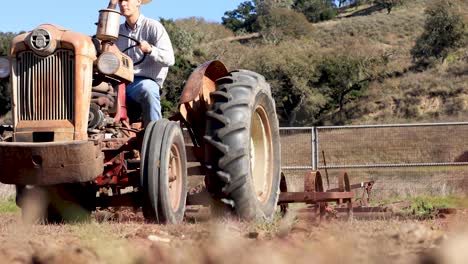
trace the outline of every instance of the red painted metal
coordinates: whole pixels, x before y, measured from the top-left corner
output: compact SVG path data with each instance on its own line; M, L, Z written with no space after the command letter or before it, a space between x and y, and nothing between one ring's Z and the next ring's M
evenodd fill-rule
M126 100L126 86L124 83L120 83L118 87L118 92L117 111L115 116L115 120L118 121L128 121L127 109Z

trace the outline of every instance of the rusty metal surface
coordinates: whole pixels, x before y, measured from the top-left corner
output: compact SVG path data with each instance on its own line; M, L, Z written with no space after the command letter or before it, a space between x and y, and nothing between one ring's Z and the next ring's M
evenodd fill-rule
M191 127L197 141L202 142L205 131L205 127L206 119L205 114L211 104L210 93L216 90L215 81L220 78L225 76L229 73L223 63L219 61L208 61L200 66L192 72L185 86L180 98L179 105L179 115L184 119L186 124Z
M361 198L357 199L360 205L363 206L367 206L370 202L371 197L372 189L375 183L375 181L366 181L368 182L363 182L355 184L352 184L349 186L350 190L355 190L362 189L362 193ZM340 188L332 188L334 189L329 189L328 192L333 192L340 191Z
M99 11L99 16L97 25L96 36L99 40L106 41L115 41L119 38L120 18L121 15L119 11L115 10L115 6L114 8L103 9ZM112 7L112 2L108 5Z
M324 218L327 212L332 209L327 204L331 202L339 205L346 202L347 217L351 219L353 216L353 210L352 212L354 194L351 190L349 180L349 176L345 173L339 177L338 190L333 192L329 191L325 192L320 171L307 171L304 176L304 192L287 192L286 178L282 172L282 180L280 186L281 194L280 192L278 205L280 205L281 211L284 216L288 210L288 203L303 203L308 204L308 206L321 221Z
M348 174L345 171L343 174L339 175L338 180L338 188L340 192L345 191L351 191L351 186Z
M17 82L17 90L18 96L21 100L18 101L18 121L49 120L73 120L74 112L74 87L73 83L74 75L74 56L73 51L62 49L47 57L40 56L31 51L23 52L17 55L16 73L18 77Z
M48 185L65 183L84 182L91 181L102 173L104 157L98 146L95 146L92 142L84 141L74 141L65 143L0 143L0 182L7 184L38 185Z
M379 206L375 207L353 207L353 212L356 213L368 213L387 212L389 211L387 207ZM333 209L337 211L338 212L347 212L348 210L348 208L340 207L338 207Z
M205 77L213 82L222 77L227 76L228 72L225 66L222 62L216 60L206 62L194 70L188 79L180 98L179 102L181 105L195 100L199 95L203 95L204 81ZM214 92L214 87L207 87L213 90ZM203 98L206 100L210 99L209 98Z
M332 202L336 201L340 199L351 199L355 196L353 192L288 192L284 193L280 193L279 198L279 203L306 203L311 202L309 203L326 202Z
M40 53L41 58L33 55L22 56L34 52L30 45L31 32L22 34L14 38L10 51L10 57L13 69L11 79L13 102L13 117L15 129L24 120L35 120L47 123L52 120L67 120L73 123L75 129L63 140L87 140L87 123L92 81L93 62L97 59L95 47L90 37L83 34L70 31L60 27L48 24L37 27L49 31L52 50L47 50L48 55ZM63 58L54 60L59 51L64 53ZM60 127L49 126L52 132ZM53 114L46 112L58 108ZM65 93L71 88L71 92L67 97ZM62 64L62 59L66 59L68 63ZM30 128L30 133L34 132L34 128ZM27 129L23 123L24 133Z
M319 171L307 171L304 177L304 191L307 192L323 192L324 190L323 183L321 175Z
M363 182L355 184L351 184L350 187L351 190L360 189L367 189L372 190L372 188L375 183L375 181L365 181L367 182ZM339 188L334 188L332 189L327 190L331 192L339 191Z
M128 144L133 144L126 149L124 150L130 150L130 148L135 146L133 145L137 139L135 138L113 138L109 139L99 140L97 143L103 151L112 150L118 150L125 146L128 146Z
M33 134L36 132L53 132L54 136L54 141L69 141L73 139L74 135L74 127L72 123L68 120L64 120L44 121L37 120L35 121L23 121L17 124L15 134L15 142L33 142Z
M103 41L99 47L101 53L100 58L104 53L108 52L113 54L118 57L120 64L117 70L113 73L108 76L110 76L125 83L130 83L134 81L134 70L133 72L134 63L132 59L127 55L121 52L114 43L105 41ZM98 60L99 62L99 57Z

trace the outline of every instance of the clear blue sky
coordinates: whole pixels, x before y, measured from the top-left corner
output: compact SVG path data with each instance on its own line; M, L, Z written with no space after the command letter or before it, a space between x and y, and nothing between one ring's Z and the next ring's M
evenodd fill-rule
M74 31L81 32L90 35L95 34L95 23L98 17L98 10L106 8L109 0L87 0L83 1L57 0L1 0L0 9L0 32L10 32L29 31L43 23L49 23L56 24ZM167 19L171 18L175 19L191 17L204 17L207 21L220 22L225 11L235 9L243 0L154 0L149 4L143 5L141 11L145 16L157 19L160 17Z

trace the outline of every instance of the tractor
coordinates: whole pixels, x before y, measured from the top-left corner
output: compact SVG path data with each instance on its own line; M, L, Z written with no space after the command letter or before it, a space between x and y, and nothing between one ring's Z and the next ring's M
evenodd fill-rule
M188 177L196 175L204 177L202 183L212 202L210 206L217 212L231 211L241 219L249 220L261 218L269 219L273 216L278 203L280 178L280 158L279 125L269 84L261 74L246 70L228 71L223 63L215 60L204 63L194 70L185 83L175 115L145 125L129 117L125 100L125 86L133 81L134 61L114 45L119 35L120 13L116 9L117 0L111 0L106 8L99 11L96 35L92 37L65 29L57 25L45 24L13 38L9 55L0 59L0 78L10 78L13 123L10 128L12 137L0 137L0 183L16 185L16 202L21 209L23 217L47 223L81 220L98 208L129 206L142 209L146 221L167 224L183 222L188 199Z

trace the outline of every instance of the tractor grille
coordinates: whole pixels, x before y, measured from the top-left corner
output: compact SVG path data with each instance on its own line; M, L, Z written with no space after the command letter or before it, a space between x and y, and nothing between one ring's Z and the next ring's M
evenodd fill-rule
M17 55L16 75L17 73L18 120L23 121L52 120L73 120L74 111L74 56L73 51L67 50L58 50L52 55L45 57L41 57L30 51L23 52Z

